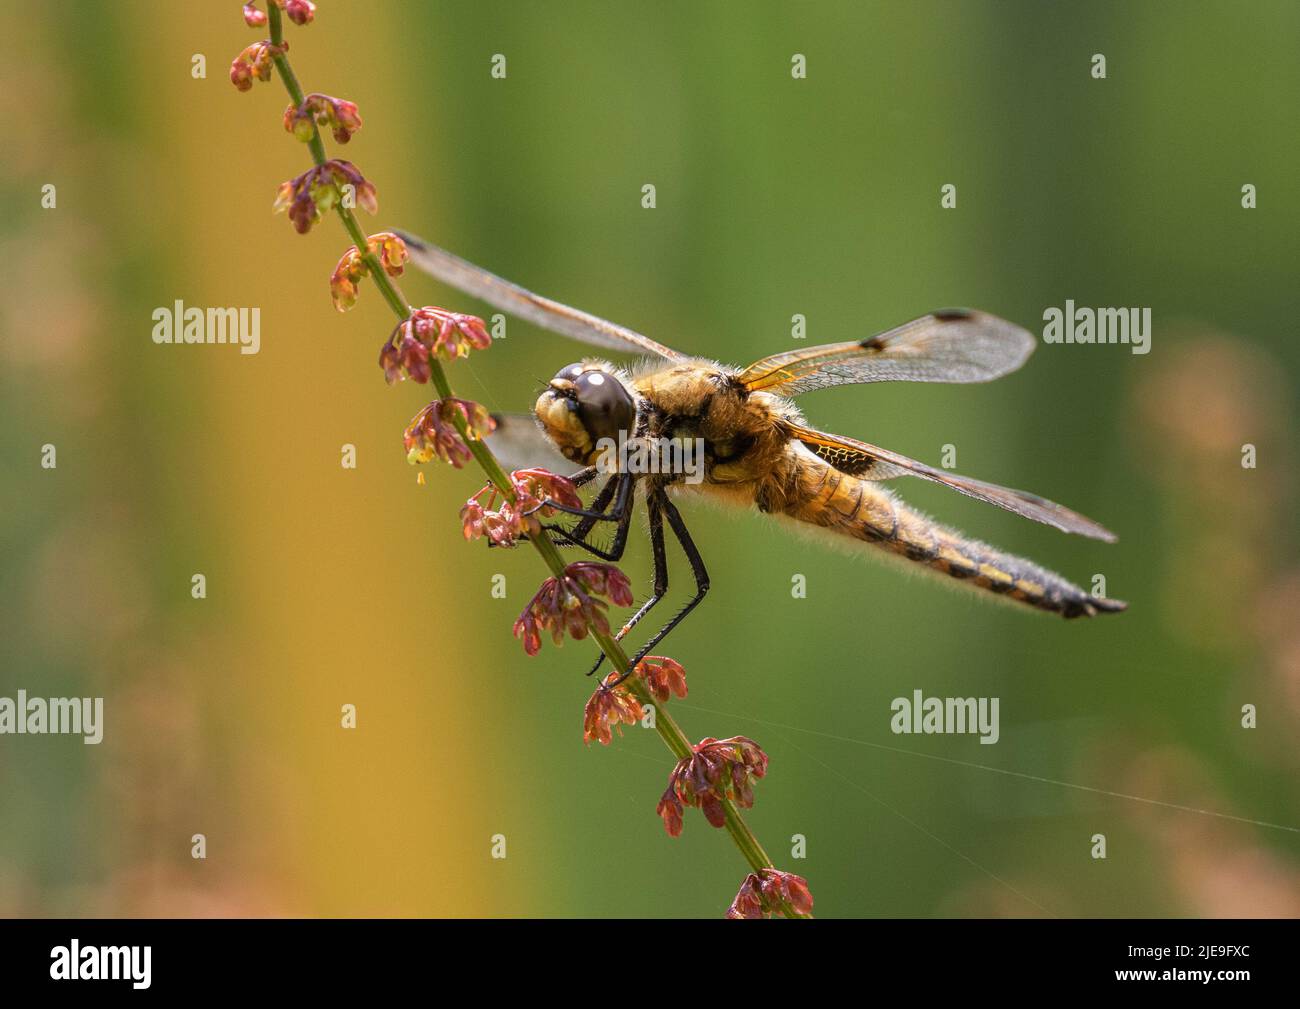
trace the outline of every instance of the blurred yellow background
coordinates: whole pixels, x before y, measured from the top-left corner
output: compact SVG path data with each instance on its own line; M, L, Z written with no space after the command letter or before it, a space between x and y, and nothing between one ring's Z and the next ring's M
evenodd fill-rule
M286 30L303 88L357 101L366 126L344 151L379 188L380 214L362 226L411 228L507 277L681 348L740 365L790 346L790 316L805 313L812 344L863 337L943 305L974 305L1040 331L1043 310L1065 304L1152 307L1154 348L1042 346L1023 371L992 386L879 386L822 392L801 403L813 423L933 462L952 443L960 472L1045 494L1118 531L1115 547L1067 537L914 480L899 492L944 521L1131 602L1128 614L1088 624L1027 615L792 538L757 516L687 514L714 579L711 597L662 649L686 665L692 693L672 708L691 737L752 735L772 757L749 820L780 866L808 877L819 915L1294 915L1300 912L1300 650L1295 505L1299 371L1296 4L780 3L321 3L315 24ZM691 810L681 839L668 839L653 811L672 762L655 734L634 728L607 750L580 741L592 647L574 642L527 660L509 626L545 572L533 553L463 544L455 512L481 477L438 467L417 487L400 436L429 390L385 384L375 358L393 320L371 284L351 314L334 312L326 280L348 241L332 217L303 238L268 211L278 183L309 166L307 149L282 130L279 80L236 93L228 62L254 39L235 3L140 3L1 6L4 297L0 302L0 693L105 697L105 740L0 736L0 915L721 915L746 872L728 838ZM456 391L498 410L526 409L542 382L586 350L514 320L506 340L451 370ZM1001 697L1001 742L890 734L890 700L912 694ZM152 343L152 311L175 302L261 308L261 353ZM410 273L401 286L415 303L488 310ZM649 551L637 541L623 564L641 593L649 584ZM943 184L957 185L957 209L939 209ZM1092 54L1107 55L1107 80L1089 76ZM792 54L807 55L807 80L790 77ZM1241 705L1257 705L1258 728L1241 728ZM357 705L358 728L339 728L345 703ZM207 576L207 599L191 599L192 574ZM193 834L207 836L207 859L189 857ZM490 858L492 835L507 836L508 858ZM488 74L495 53L507 56L506 80ZM792 575L806 575L807 599L791 598ZM356 445L358 468L340 466L342 445Z

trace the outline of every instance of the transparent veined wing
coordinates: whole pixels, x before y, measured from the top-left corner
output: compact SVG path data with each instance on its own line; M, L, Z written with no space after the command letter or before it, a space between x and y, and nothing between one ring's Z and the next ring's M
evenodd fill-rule
M400 231L395 231L406 244L411 263L435 278L500 310L552 331L606 350L680 360L684 355L635 331L529 291L416 236Z
M811 391L840 385L890 381L965 383L990 381L1019 368L1035 348L1035 338L1024 329L994 315L966 309L954 309L930 314L868 339L794 350L764 358L745 369L738 377L750 391L764 390L790 397Z
M507 471L529 468L541 467L561 475L570 475L577 467L562 456L544 432L534 416L527 413L493 413L492 417L496 425L492 433L485 438L486 443L498 460Z
M1109 542L1117 541L1116 535L1096 522L1066 507L1036 495L936 469L918 461L871 444L797 425L786 424L789 434L818 456L841 472L871 481L881 481L903 476L915 476L941 484L966 495L1067 532Z

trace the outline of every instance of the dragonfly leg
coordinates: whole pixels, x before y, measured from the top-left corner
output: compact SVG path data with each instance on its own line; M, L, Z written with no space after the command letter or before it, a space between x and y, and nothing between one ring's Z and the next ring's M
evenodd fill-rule
M597 520L593 518L584 518L570 530L554 524L545 525L544 528L561 538L556 544L563 547L576 546L581 547L586 546L584 542ZM590 504L591 510L604 513L613 497L618 485L618 477L611 477ZM595 474L595 467L590 467L591 474ZM588 477L583 483L587 482L592 478Z
M586 547L585 538L597 520L612 520L614 516L606 514L606 509L618 486L618 476L609 480L593 500L589 509L574 510L558 504L547 499L525 514L530 514L549 505L559 510L582 515L582 519L572 530L553 524L544 524L543 528L558 535L561 539L557 546L566 547L571 546ZM594 479L599 473L596 467L588 467L569 478L576 486L582 486ZM527 542L529 537L525 534L517 537L518 541Z
M599 471L596 466L588 466L567 478L575 487L580 487L592 481L598 475Z
M575 545L604 560L617 561L623 556L630 528L635 497L634 492L635 478L629 474L620 474L610 482L616 486L617 496L613 506L606 511L593 511L570 531L556 525L549 525L545 528L561 537L560 545ZM617 521L617 526L613 542L608 552L588 542L585 538L596 520ZM608 484L602 491L595 505L609 488ZM571 509L562 509L570 513L576 513Z
M650 537L654 561L654 581L651 595L640 608L615 635L615 640L621 640L665 595L669 586L669 579L663 527L663 514L658 494L652 492L647 497L647 507ZM587 675L593 675L599 670L606 656L602 650L596 663Z
M569 505L547 498L523 514L531 515L543 508L550 508L556 511L582 518L597 521L601 520L614 521L618 518L613 512L607 513Z
M692 539L680 514L661 488L650 493L659 495L659 504L690 565L696 588L695 595L685 604L681 610L653 635L630 660L628 671L609 686L615 686L630 676L642 658L671 632L704 598L710 588L710 579L702 558Z
M581 487L592 481L600 473L596 466L589 466L566 478L576 487ZM603 511L607 505L614 488L614 480L611 479L592 503L592 510ZM529 538L526 534L516 538L518 542L527 542ZM488 546L493 547L498 545L489 541ZM547 527L553 529L559 527Z

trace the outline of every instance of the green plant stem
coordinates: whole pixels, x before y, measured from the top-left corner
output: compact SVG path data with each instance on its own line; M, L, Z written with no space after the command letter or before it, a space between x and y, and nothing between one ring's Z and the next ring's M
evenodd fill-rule
M279 53L272 58L294 106L299 108L303 104L305 96L288 60L283 54ZM268 2L269 25L272 45L279 47L283 44L283 29L281 11L273 2ZM313 131L309 146L314 160L317 165L323 164L326 159L323 142L313 123Z
M412 309L375 254L369 251L367 237L351 209L339 202L337 211L345 228L369 269L369 273L400 322L409 318ZM725 827L752 870L757 871L773 867L773 863L731 799L722 799ZM510 478L486 444L473 436L459 411L451 411L453 423L474 457L493 485L512 503L515 499L515 491ZM663 742L678 760L691 756L695 749L668 711L656 704L655 727ZM529 535L529 541L557 579L564 577L565 564L556 546L544 529ZM593 627L589 631L618 674L628 673L630 662L619 642L610 634ZM303 104L304 93L286 56L282 52L273 57L278 73L295 106ZM441 399L452 397L452 390L441 362L431 358L431 379ZM281 13L274 3L268 3L271 42L278 46L283 42ZM308 144L314 163L318 166L327 162L326 151L315 123ZM640 677L631 676L624 683L642 704L653 704L654 700ZM787 905L783 909L787 917L801 917Z

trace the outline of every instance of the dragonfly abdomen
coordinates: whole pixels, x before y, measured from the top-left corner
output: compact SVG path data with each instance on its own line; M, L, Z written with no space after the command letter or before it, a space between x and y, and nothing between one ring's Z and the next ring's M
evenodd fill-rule
M878 484L848 475L819 460L802 456L786 492L784 513L793 518L866 543L927 569L993 595L1068 618L1088 616L1125 609L1122 602L1093 597L1082 588L1028 560L1001 551L938 524L905 505Z

